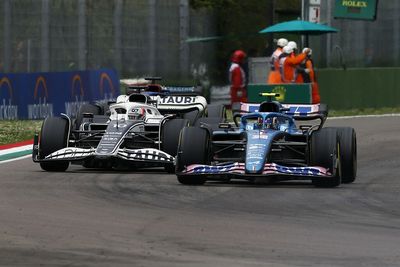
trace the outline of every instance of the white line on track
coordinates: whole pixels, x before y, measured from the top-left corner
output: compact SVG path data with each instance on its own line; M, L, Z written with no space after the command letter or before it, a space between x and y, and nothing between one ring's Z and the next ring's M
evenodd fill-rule
M6 163L19 160L31 157L33 156L30 154L28 155L23 156L16 158L10 159L2 161L0 161L0 164Z
M400 113L389 113L391 114L387 114L371 115L364 115L346 116L332 117L328 117L328 120L343 119L363 118L371 118L388 117L399 117L400 115Z

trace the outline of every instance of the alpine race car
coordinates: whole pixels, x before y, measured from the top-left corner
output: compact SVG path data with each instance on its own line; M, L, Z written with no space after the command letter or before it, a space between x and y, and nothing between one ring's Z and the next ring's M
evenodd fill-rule
M33 152L32 156L34 162L38 162L43 170L50 171L65 171L71 162L90 168L114 168L163 166L169 172L174 172L174 159L176 155L180 130L190 124L190 119L180 116L186 112L196 112L195 119L206 114L207 108L205 99L200 96L187 94L183 95L174 95L158 92L158 94L131 93L130 95L120 95L115 102L104 105L86 104L82 105L75 119L71 118L64 114L59 117L49 117L44 120L40 133L35 135ZM164 110L163 115L160 111L160 107Z
M228 181L232 179L243 179L251 181L264 183L288 180L311 180L313 185L317 187L333 187L338 186L342 183L350 183L355 180L357 169L357 153L356 134L353 128L347 127L323 127L328 114L326 106L322 105L283 105L271 99L260 104L244 104L249 112L252 108L258 111L235 115L236 127L227 123L221 123L217 126L209 122L196 127L184 127L181 132L181 137L179 142L176 166L176 173L178 181L183 184L192 185L204 184L206 180L217 180ZM310 122L297 127L296 122ZM263 93L270 98L276 94ZM319 122L313 125L311 122Z

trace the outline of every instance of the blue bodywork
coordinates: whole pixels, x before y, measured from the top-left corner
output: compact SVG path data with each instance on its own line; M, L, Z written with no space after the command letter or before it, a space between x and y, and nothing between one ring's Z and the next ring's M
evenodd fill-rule
M240 130L246 131L247 135L246 154L245 169L247 173L258 174L263 173L265 162L271 149L273 140L285 135L285 133L292 134L299 134L299 131L296 127L293 118L287 115L280 113L270 112L266 113L262 112L252 113L241 116ZM258 120L255 123L254 120Z
M182 173L190 175L232 175L241 177L252 176L258 176L277 175L305 177L329 176L333 175L327 169L317 166L286 166L268 161L272 148L273 143L281 140L285 143L285 137L304 136L303 131L297 128L293 117L284 113L276 112L253 112L241 116L238 129L217 130L213 132L213 136L220 136L221 140L228 139L231 134L236 136L245 135L246 139L245 148L245 158L244 162L231 162L221 163L217 165L210 165L194 164L187 166Z

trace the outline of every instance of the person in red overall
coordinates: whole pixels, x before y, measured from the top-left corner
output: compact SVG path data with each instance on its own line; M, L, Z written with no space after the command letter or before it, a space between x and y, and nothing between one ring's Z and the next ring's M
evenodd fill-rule
M283 38L279 38L277 42L277 48L273 53L271 56L270 63L270 70L267 82L267 84L277 84L281 83L281 77L279 69L279 57L282 53L282 48L288 44L288 40Z
M246 81L246 75L243 66L245 61L246 55L245 51L240 50L236 50L233 54L231 58L232 62L229 71L229 78L231 86L230 90L231 102L231 106L233 110L241 102L247 102Z

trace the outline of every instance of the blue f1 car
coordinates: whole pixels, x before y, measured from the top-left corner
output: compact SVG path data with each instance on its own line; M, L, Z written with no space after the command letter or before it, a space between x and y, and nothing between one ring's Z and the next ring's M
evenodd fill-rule
M208 180L217 180L228 181L232 179L243 179L258 182L274 182L288 180L311 180L313 185L317 187L335 187L343 183L350 183L355 180L357 169L357 153L356 134L353 128L347 127L323 127L328 113L325 105L306 105L284 106L277 102L269 100L257 106L258 111L234 116L236 127L226 123L216 125L207 121L196 127L186 127L182 129L178 149L176 161L176 172L178 180L181 184L194 185L204 184ZM296 122L319 121L315 125L310 124L297 127ZM262 93L270 98L276 94Z

